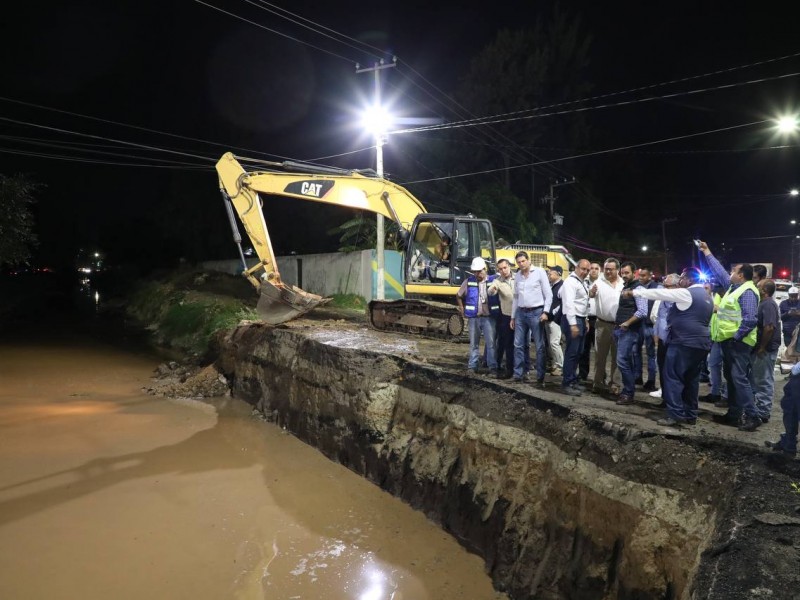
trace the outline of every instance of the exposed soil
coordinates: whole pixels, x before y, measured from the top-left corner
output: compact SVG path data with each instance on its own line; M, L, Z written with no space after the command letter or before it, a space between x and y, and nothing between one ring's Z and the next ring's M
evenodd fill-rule
M800 482L800 463L774 455L762 447L765 439L775 439L782 429L777 401L771 422L751 434L711 422L711 415L723 411L702 403L698 426L675 429L657 426L658 400L637 392L635 405L620 407L602 396L587 394L575 399L557 393L557 380L550 390L465 375L467 345L406 337L369 330L362 312L324 308L278 328L246 323L232 336L219 338L221 376L213 367L163 366L150 392L179 397L215 396L232 381L236 394L322 451L425 511L471 549L483 555L498 587L516 597L657 598L638 583L631 555L619 542L626 534L612 521L626 518L620 513L608 513L605 529L582 530L580 524L554 528L543 525L526 533L540 540L523 547L508 537L509 496L498 494L490 506L485 496L463 470L464 450L448 475L449 486L426 484L403 463L399 446L391 450L387 438L402 419L394 404L383 427L360 428L345 409L324 408L323 390L332 390L342 404L367 395L375 401L380 390L399 386L405 395L434 396L446 406L460 406L483 422L533 435L565 455L597 467L598 477L611 475L620 481L672 490L679 497L674 514L711 519L710 536L690 543L701 552L698 561L683 562L669 547L682 548L682 526L654 528L649 541L664 548L653 564L671 579L653 587L665 598L800 598L800 496L792 491L791 482ZM448 436L434 428L423 435L439 408L417 406L405 426L417 432L401 443L412 445L425 437L439 449L433 466L446 452ZM562 493L553 479L546 499L563 505L565 512L555 523L576 517L569 505L576 488L567 486ZM580 511L602 511L605 500L582 491ZM519 574L519 554L528 551L531 571ZM278 394L302 396L302 410ZM454 474L459 474L467 488L452 487ZM504 454L494 454L492 460L508 467ZM691 571L680 574L681 564L691 565ZM604 534L621 536L605 542ZM374 413L377 405L364 400Z

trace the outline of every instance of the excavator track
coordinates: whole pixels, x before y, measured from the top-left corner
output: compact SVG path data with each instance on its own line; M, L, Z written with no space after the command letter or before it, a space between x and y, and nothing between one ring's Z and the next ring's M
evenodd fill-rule
M466 341L464 318L458 313L455 306L444 303L415 300L398 300L386 301L376 300L369 303L368 308L368 316L371 326L375 329L381 331L392 331L451 341Z

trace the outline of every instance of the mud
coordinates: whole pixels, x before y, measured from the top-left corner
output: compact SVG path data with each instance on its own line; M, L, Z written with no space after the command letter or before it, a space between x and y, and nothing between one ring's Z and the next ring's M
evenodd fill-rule
M471 555L425 517L290 435L282 428L254 416L249 405L224 396L203 401L155 397L145 392L156 389L186 398L227 389L213 368L199 370L168 362L160 370L158 382L151 379L157 360L88 338L65 317L58 337L49 326L35 333L32 327L0 340L0 599L99 599L186 598L215 600L222 598L431 599L499 599L477 556Z
M464 373L466 347L367 331L359 321L330 319L301 320L280 328L246 323L219 341L219 369L232 383L234 396L246 400L268 418L426 514L483 559L496 587L514 598L746 598L755 597L794 598L800 572L800 530L790 523L771 525L754 519L760 513L794 516L800 497L793 494L789 483L800 480L800 463L780 460L758 449L763 440L723 430L706 419L692 431L660 428L653 422L654 403L638 398L637 405L618 410L601 397L570 398L530 387L468 377Z

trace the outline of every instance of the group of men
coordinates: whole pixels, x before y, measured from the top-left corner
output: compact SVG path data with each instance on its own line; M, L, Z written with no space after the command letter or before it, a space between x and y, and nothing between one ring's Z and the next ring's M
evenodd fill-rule
M534 344L536 386L545 387L547 340L564 352L552 357L555 367L563 354L560 391L571 396L580 396L589 380L589 353L595 348L594 392L612 393L618 405L632 404L636 385L661 397L665 415L657 423L667 426L693 425L697 422L699 381L706 362L711 372L713 398L716 369L722 372L727 393L718 397L717 404L727 406L725 415L714 415L717 421L751 433L770 418L774 385L774 369L782 331L787 345L794 327L800 323L800 300L794 287L780 309L773 299L775 283L760 277L750 264L738 264L726 271L703 241L698 243L721 290L713 295L699 270L692 268L665 277L662 287L653 282L650 270L609 257L602 266L582 258L565 279L560 269L533 267L525 251L516 253L516 274L507 260L498 261L496 275L488 276L484 259L474 259L471 274L457 294L459 309L468 320L470 337L469 371L476 371L481 364L480 339L485 338L484 364L495 377L512 377L517 382L525 382L531 369L530 342ZM796 453L797 421L800 410L800 366L787 385L782 403L786 432L780 441L767 444L774 450L790 454ZM642 349L647 355L647 381L643 381ZM656 391L655 377L658 372L662 389Z

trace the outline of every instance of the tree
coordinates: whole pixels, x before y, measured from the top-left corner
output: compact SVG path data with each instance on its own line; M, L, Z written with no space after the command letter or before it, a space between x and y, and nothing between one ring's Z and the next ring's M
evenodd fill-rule
M35 194L45 186L24 175L18 175L11 177L0 174L0 266L20 264L27 264L30 260L32 248L38 244L37 237L34 232L34 220L31 208L35 201Z
M348 252L375 248L377 241L377 225L375 216L359 214L334 228L328 230L328 235L339 235L340 246L338 250L342 252ZM393 250L399 250L401 245L398 225L392 221L384 219L385 233L385 248Z
M575 107L575 100L589 95L590 87L586 76L591 38L584 30L580 18L568 14L557 4L552 12L539 18L534 28L514 31L504 30L475 56L456 93L454 106L465 107L463 117L498 115L496 124L450 128L442 132L432 132L420 140L415 156L440 178L436 182L422 184L429 189L419 190L422 197L431 198L430 187L436 187L461 207L456 212L468 212L516 224L517 231L503 231L504 236L530 243L541 242L551 226L539 201L547 192L551 176L563 176L562 167L582 180L575 164L558 162L556 166L524 166L546 159L557 159L567 154L578 154L589 138L583 113L542 116ZM593 209L582 203L580 207L566 205L572 203L559 204L558 212L571 217L592 222ZM447 177L451 174L476 173L456 180ZM420 173L427 180L432 174Z

